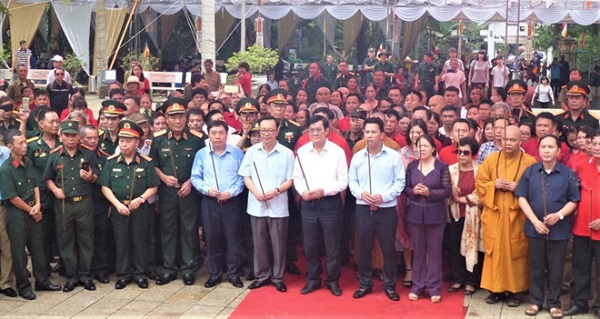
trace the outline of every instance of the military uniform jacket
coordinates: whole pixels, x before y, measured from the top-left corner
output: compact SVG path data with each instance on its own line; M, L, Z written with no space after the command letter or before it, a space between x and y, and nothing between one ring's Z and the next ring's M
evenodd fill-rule
M106 162L97 182L100 185L110 188L117 199L121 201L128 200L132 200L140 196L149 188L155 187L159 185L160 181L155 171L155 168L150 157L136 152L131 163L127 164L124 155L120 154L109 157Z
M31 162L27 157L23 157L23 164L21 164L16 160L10 156L0 167L0 189L3 201L18 197L27 202L34 200L35 193L35 189L38 185L38 179L34 168Z
M352 72L348 72L348 74L338 74L338 75L335 81L335 89L337 89L341 87L347 87L347 83L349 79L355 77L355 74Z
M92 152L96 155L98 169L101 175L107 159L110 155L102 150L98 147ZM109 202L108 201L102 193L100 184L96 183L92 185L92 193L94 201L107 202Z
M53 180L57 187L64 189L65 197L69 198L77 196L88 195L92 193L92 184L80 178L80 174L81 164L86 161L90 163L93 174L99 175L99 170L96 157L92 150L86 146L78 146L73 157L69 155L62 145L52 150L43 175L44 180ZM63 177L64 179L64 186L63 183Z
M563 112L555 116L555 120L562 122L562 124L568 126L576 128L583 126L588 126L594 129L599 129L599 121L592 115L587 110L583 110L577 119L573 119L570 112Z
M164 174L171 176L176 176L180 184L190 179L191 174L191 170L196 152L206 145L200 133L185 128L180 139L176 141L174 133L169 129L162 131L156 133L152 141L152 145L150 151L150 156L155 167L159 168Z
M281 124L279 129L279 133L277 137L278 142L282 145L288 148L293 151L298 140L302 135L302 131L300 127L297 123L284 119Z
M42 208L47 208L52 207L54 197L52 193L48 191L45 181L41 178L43 175L52 149L40 135L35 137L34 137L27 140L28 144L28 148L27 157L30 159L38 177ZM55 148L61 144L60 140L57 135L55 138Z
M114 142L112 141L110 133L107 131L105 131L100 133L99 140L99 148L106 153L111 155L114 154L119 142L118 136L117 138Z

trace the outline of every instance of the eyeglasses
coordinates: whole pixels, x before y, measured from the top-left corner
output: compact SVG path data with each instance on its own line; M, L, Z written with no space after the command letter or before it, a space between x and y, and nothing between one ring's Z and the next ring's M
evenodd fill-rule
M455 153L458 154L465 156L469 156L471 155L471 151L469 150L456 150Z
M318 129L310 129L308 130L310 134L319 134L323 132L325 130L321 128L316 128Z
M64 75L64 73L56 73L57 76L62 75Z
M264 134L271 134L277 131L277 129L260 129L260 132Z

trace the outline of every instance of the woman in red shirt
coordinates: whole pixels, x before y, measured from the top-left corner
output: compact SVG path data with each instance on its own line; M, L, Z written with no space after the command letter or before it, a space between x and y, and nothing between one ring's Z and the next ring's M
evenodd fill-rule
M145 77L142 68L138 65L134 65L132 69L131 75L135 75L139 80L140 82L139 94L136 96L140 96L144 93L149 93L150 91L150 84L149 80Z
M238 72L236 76L237 78L238 84L240 84L246 96L248 97L252 96L251 93L252 88L251 83L251 76L249 72L249 64L246 62L241 62L238 67Z

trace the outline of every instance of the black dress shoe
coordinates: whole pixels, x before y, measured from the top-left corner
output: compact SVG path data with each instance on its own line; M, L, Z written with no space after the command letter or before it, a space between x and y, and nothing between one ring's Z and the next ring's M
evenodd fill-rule
M588 313L588 309L577 305L573 305L572 307L563 312L563 316L572 316L582 314L586 314Z
M69 281L64 285L63 290L63 292L70 292L74 290L78 285L78 282L73 281Z
M353 298L358 299L359 299L367 295L368 294L372 293L372 288L360 288L354 292L353 297Z
M209 279L205 282L204 287L207 288L211 288L215 286L222 281L222 278L220 277L209 277Z
M285 292L287 291L287 287L284 282L276 282L275 285L276 289L280 292Z
M256 277L253 271L252 271L244 278L248 281L251 281L256 279Z
M38 291L60 291L62 286L53 284L45 285L44 285L36 283L35 286L35 290Z
M243 284L240 278L238 277L232 277L234 278L229 278L228 280L234 287L239 288L243 288Z
M165 273L156 280L156 284L159 285L163 285L167 284L176 279L176 275L172 275L168 274Z
M36 295L30 290L20 293L20 295L23 299L30 300L34 300L36 299Z
M143 289L147 289L149 285L147 279L139 279L137 282L139 288Z
M486 296L485 302L488 304L495 304L505 299L505 296L501 293L491 293L487 298Z
M160 276L156 271L152 271L148 273L147 276L150 279L156 281Z
M400 299L398 292L394 289L385 289L384 291L386 295L390 300L395 301L399 301Z
M327 286L328 288L334 296L341 296L342 294L342 290L338 283L336 282L330 282L332 283L327 283Z
M106 284L110 282L109 277L103 274L96 274L95 276L94 274L94 279L95 279L99 282L103 284Z
M95 291L96 290L96 286L95 285L92 281L93 280L87 280L81 283L85 290L91 291Z
M262 287L271 283L271 282L268 278L267 280L261 281L257 280L251 283L248 287L248 289L256 289Z
M194 284L194 275L192 274L184 274L182 279L183 279L184 286L185 285L189 286Z
M129 281L124 279L118 279L115 285L115 289L123 289L128 285Z
M1 293L8 297L17 297L17 294L15 290L10 287L0 290L0 294Z
M321 285L320 283L313 283L309 282L300 290L301 294L307 294L319 289L320 289Z
M286 272L293 275L300 275L300 272L297 266L292 262L289 262L286 264L285 271Z

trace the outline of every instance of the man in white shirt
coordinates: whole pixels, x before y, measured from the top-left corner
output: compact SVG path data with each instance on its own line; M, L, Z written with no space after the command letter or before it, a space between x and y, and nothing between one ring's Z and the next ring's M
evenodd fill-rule
M46 83L50 84L54 82L55 78L55 70L59 69L64 71L64 81L70 84L72 84L70 74L68 71L64 70L63 65L63 57L59 55L55 55L52 59L52 61L54 68L51 72L49 72L47 77L47 81Z
M308 283L301 289L301 294L308 294L320 288L321 284L320 242L324 243L325 248L327 275L325 283L334 296L341 296L342 292L338 281L340 274L340 257L342 214L343 203L340 193L346 189L348 181L348 174L346 158L343 149L327 139L329 132L329 121L318 114L310 119L308 129L312 143L306 144L298 149L293 175L295 189L302 196L301 203L301 214L303 230L305 257L308 265Z
M496 66L493 67L491 71L492 82L492 86L495 88L504 88L505 86L508 82L508 77L509 73L508 69L503 63L503 58L500 56L495 59Z
M276 138L279 130L277 121L271 117L265 117L258 122L262 142L251 147L247 150L239 170L239 175L243 176L245 185L249 189L247 211L250 216L254 249L254 272L256 276L256 280L248 286L249 290L259 288L273 282L279 292L286 292L287 288L283 280L286 261L287 236L289 215L287 190L292 187L292 175L294 164L294 156L292 151L277 142ZM271 262L270 255L274 256Z

